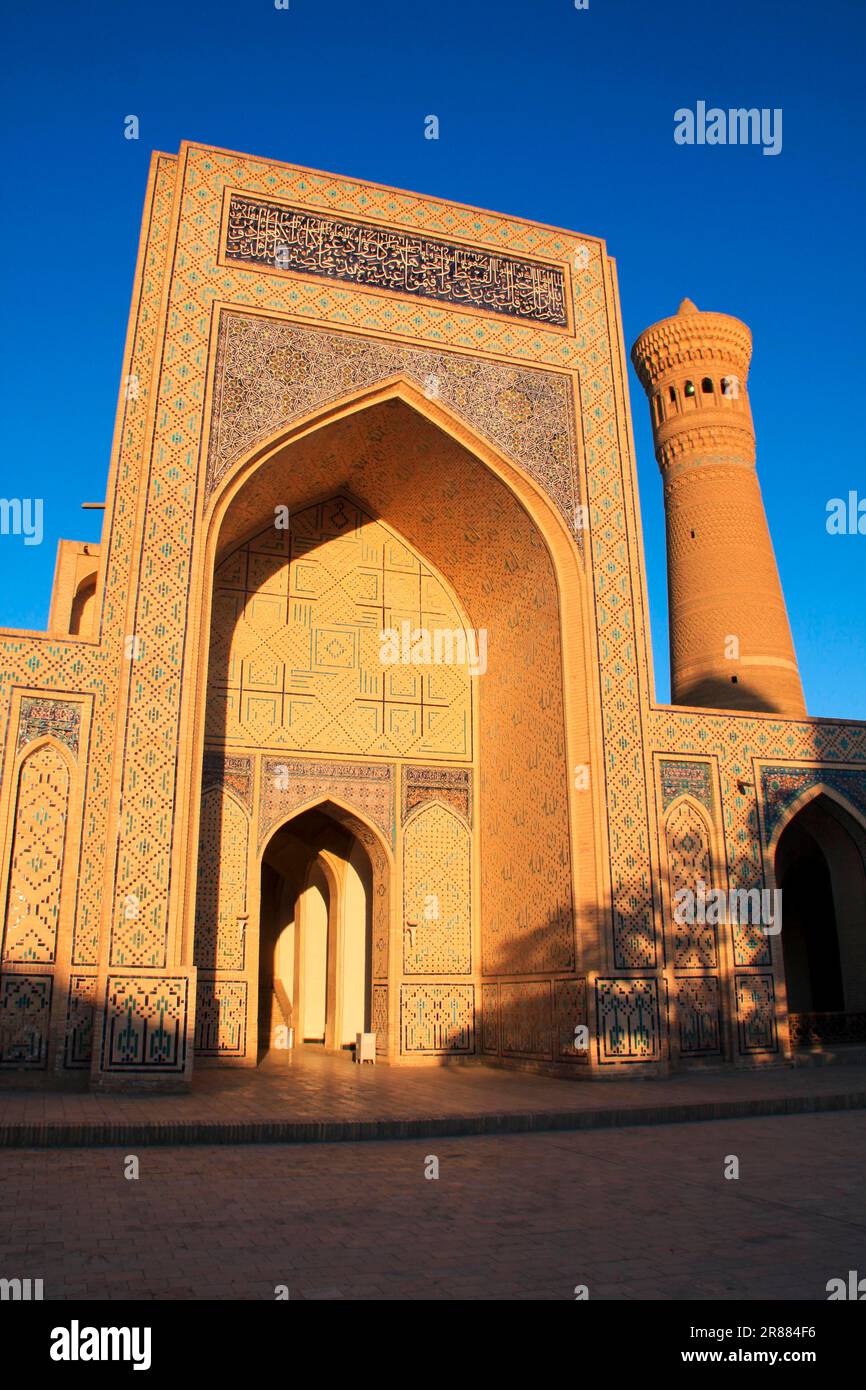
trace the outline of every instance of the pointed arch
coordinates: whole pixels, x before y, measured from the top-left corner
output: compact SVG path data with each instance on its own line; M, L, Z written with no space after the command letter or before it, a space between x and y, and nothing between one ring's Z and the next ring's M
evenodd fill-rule
M696 893L701 882L708 892L717 887L712 825L703 807L691 795L683 794L672 802L664 817L664 855L667 907L673 950L673 965L676 970L717 969L719 964L718 928L713 924L680 921L675 910L679 893L689 891Z
M403 829L403 889L405 934L404 939L403 966L405 974L470 974L472 967L472 885L470 832L466 822L446 803L437 799L424 802L410 814Z
M394 861L393 851L381 829L361 807L334 793L317 791L314 795L292 807L283 817L270 822L260 837L257 853L258 861L262 860L270 842L279 831L290 827L292 822L311 811L320 810L352 833L368 848L374 846L388 866L392 868Z
M818 781L802 791L785 809L774 828L766 852L766 861L771 874L775 881L775 857L782 834L795 818L813 802L822 797L835 804L852 819L866 837L866 816L853 802L837 789L824 781Z
M840 790L821 781L803 790L786 809L772 835L767 853L768 881L781 892L783 922L781 941L785 972L785 987L792 1041L800 1043L863 1041L866 1036L866 820L860 810Z
M54 964L56 960L69 837L70 798L75 766L68 749L48 734L25 746L17 759L9 873L5 894L2 962L10 964Z
M542 486L518 463L511 459L439 399L426 393L408 374L397 372L383 378L377 383L348 392L341 398L313 408L279 428L264 440L258 440L225 471L207 499L205 510L208 539L219 533L228 510L248 479L285 447L350 416L388 402L402 402L471 453L519 497L549 545L560 538L566 542L563 552L573 558L577 553L564 518Z

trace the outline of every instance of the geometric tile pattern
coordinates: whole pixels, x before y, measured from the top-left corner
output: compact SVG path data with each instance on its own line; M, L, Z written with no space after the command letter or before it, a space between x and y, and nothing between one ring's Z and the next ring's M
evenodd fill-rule
M471 678L466 664L435 662L420 648L412 648L409 634L464 631L461 617L441 582L394 534L339 496L293 515L289 529L271 527L226 558L218 568L215 583L208 691L208 737L237 745L345 755L471 758ZM407 634L405 660L383 664L381 631L388 629L405 630Z
M53 963L55 956L67 828L69 793L69 773L63 757L49 744L44 744L24 758L20 768L2 957L5 962Z
M462 974L471 972L471 920L470 839L467 825L445 806L435 802L417 813L407 825L404 836L404 924L415 924L404 932L404 973L409 974Z
M709 828L693 803L683 798L668 815L665 826L669 881L669 899L674 952L674 967L678 970L707 970L718 966L718 954L715 924L700 923L697 911L690 913L677 910L678 903L677 894L686 891L696 894L700 882L707 893L713 888L713 875ZM681 908L690 902L684 898L678 901ZM692 922L677 920L688 916L695 918Z
M196 967L206 970L244 970L247 900L247 874L249 839L249 824L247 816L234 797L217 788L211 788L203 794L200 828L194 954Z
M680 1053L686 1056L721 1055L721 1013L719 980L717 976L679 977L676 983L676 1015Z
M376 1054L387 1054L388 1048L389 1023L388 1012L388 989L386 985L374 984L372 991L371 1028L376 1037Z
M46 1068L53 977L49 974L10 974L0 976L0 1066L38 1070Z
M407 1054L422 1053L472 1053L474 1049L474 987L470 985L451 985L420 984L401 986L401 1017L402 1051Z
M146 1070L163 1073L183 1071L185 1058L188 994L188 981L184 978L122 977L109 975L107 985L103 1065L106 1071Z
M197 988L195 1043L195 1054L205 1056L230 1056L243 1057L246 1049L247 987L246 980L211 980L199 978Z
M777 1048L774 985L772 973L736 975L736 990L738 1010L738 1025L740 1037L740 1051L744 1054L764 1052L775 1052Z
M731 924L731 937L733 946L734 964L738 967L750 967L769 966L772 962L771 938L766 934L760 924L743 921Z
M601 1063L650 1061L657 1060L660 1054L660 1035L658 985L655 979L606 978L596 980L596 990Z
M398 374L450 409L545 488L581 548L584 537L578 514L579 490L574 402L570 379L564 374L469 358L457 354L335 332L224 310L220 316L214 406L205 486L208 495L242 455L312 409Z
M177 565L171 542L161 528L169 526L175 546L179 538L177 503L186 486L168 461L155 479L147 403L155 397L159 378L160 305L168 252L178 159L159 157L155 173L151 218L145 246L135 340L128 370L138 391L125 392L120 427L121 462L116 478L109 549L106 555L102 634L106 652L115 662L110 679L128 695L130 716L126 724L122 758L124 819L121 840L130 839L117 855L118 870L113 901L110 947L111 962L161 967L167 960L166 919L169 886L170 830L165 820L166 796L177 760L170 733L179 693L182 653L170 637L177 614L175 596L165 578ZM140 495L152 492L156 507L149 520L160 532L157 548L160 560L152 569L153 587L139 601L131 625L127 617L127 601ZM81 884L82 908L76 927L76 964L97 964L103 869L107 849L103 847L92 872L84 871ZM91 824L105 836L116 730L111 722L94 738L93 806L85 805L85 847L89 840ZM126 637L139 637L138 659L128 660ZM127 900L133 894L141 906L137 918L127 917Z

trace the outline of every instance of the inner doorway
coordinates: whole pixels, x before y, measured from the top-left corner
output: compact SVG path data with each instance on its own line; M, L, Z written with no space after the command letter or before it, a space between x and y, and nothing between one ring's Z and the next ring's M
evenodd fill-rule
M262 863L259 970L259 1060L289 1057L294 1048L305 1047L337 1052L351 1048L359 1032L370 1031L372 991L372 867L364 845L350 829L321 807L306 811L278 829L265 847Z

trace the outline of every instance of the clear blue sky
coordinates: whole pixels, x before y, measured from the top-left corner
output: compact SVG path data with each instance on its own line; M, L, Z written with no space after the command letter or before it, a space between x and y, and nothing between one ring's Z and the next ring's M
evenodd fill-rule
M569 0L377 0L291 0L287 11L266 0L187 5L154 0L70 4L30 2L6 8L2 123L4 215L0 223L3 275L1 496L44 496L46 537L39 547L0 535L0 623L44 628L58 537L99 539L100 515L80 512L81 500L103 500L148 159L153 147L174 152L183 137L426 192L603 236L618 261L627 347L646 325L675 311L681 298L740 316L752 327L755 345L751 390L762 484L811 713L866 718L866 536L828 536L826 502L853 489L866 498L863 339L866 281L863 172L866 128L863 70L866 8L862 0L724 0L698 5L682 0L595 0L582 12ZM658 697L669 698L663 513L645 400L631 374ZM674 110L701 101L722 107L783 108L783 152L770 158L754 147L680 147L673 142ZM140 141L124 140L124 116L140 117ZM422 138L427 114L441 119L439 142Z

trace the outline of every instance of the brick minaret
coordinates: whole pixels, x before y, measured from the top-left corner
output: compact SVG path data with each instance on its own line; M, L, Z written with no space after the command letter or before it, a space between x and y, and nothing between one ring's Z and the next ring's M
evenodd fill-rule
M656 456L662 473L666 511L672 701L679 704L805 715L802 688L755 465L755 437L746 384L751 354L751 333L744 323L725 314L700 311L686 298L675 316L662 320L641 333L632 350L632 360L649 399Z

